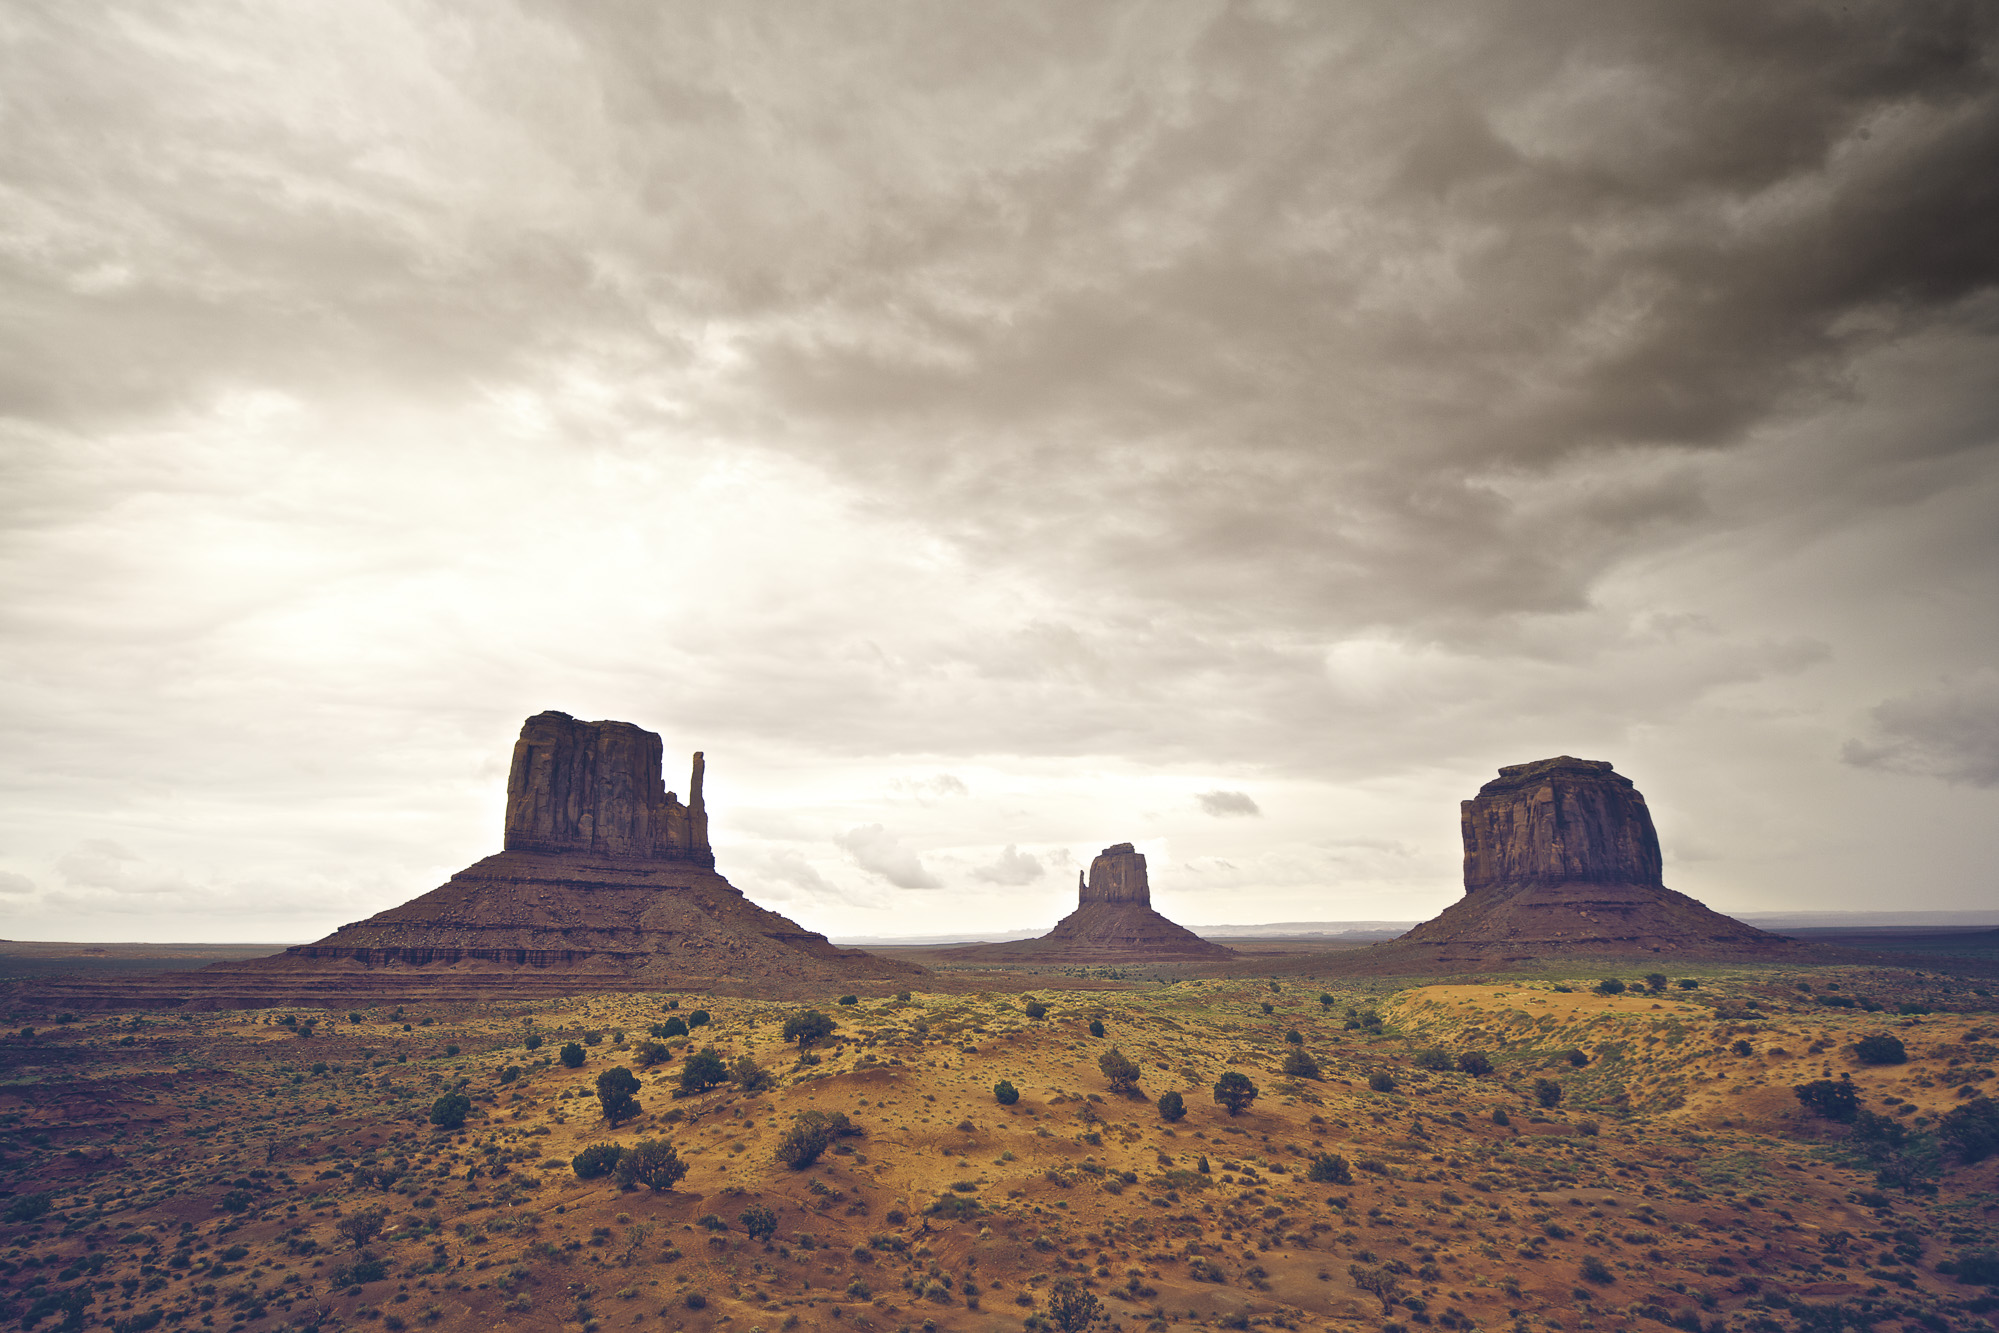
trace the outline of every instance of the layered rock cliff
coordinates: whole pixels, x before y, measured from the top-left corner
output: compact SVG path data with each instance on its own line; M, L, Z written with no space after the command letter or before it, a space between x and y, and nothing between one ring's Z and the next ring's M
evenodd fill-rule
M1659 840L1643 795L1607 762L1562 756L1504 768L1461 806L1465 899L1378 950L1383 957L1421 946L1437 953L1434 961L1461 960L1471 965L1567 954L1641 954L1720 958L1761 955L1789 948L1789 942L1726 917L1663 885Z
M1174 962L1209 961L1236 957L1234 951L1202 939L1152 909L1145 857L1126 842L1104 849L1092 862L1086 879L1079 874L1077 910L1061 920L1050 933L1037 939L976 946L943 952L939 957L959 963L1106 964L1134 962Z

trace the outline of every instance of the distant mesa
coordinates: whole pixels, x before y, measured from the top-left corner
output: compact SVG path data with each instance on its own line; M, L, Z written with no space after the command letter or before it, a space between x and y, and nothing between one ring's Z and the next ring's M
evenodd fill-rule
M1129 842L1105 848L1092 862L1086 880L1079 872L1078 907L1047 934L1036 939L974 946L942 952L936 957L956 963L1106 964L1144 962L1193 962L1236 958L1235 951L1203 939L1161 915L1151 907L1146 860Z
M685 804L663 785L660 736L623 721L584 722L557 711L528 718L513 749L501 852L477 862L422 896L274 957L226 963L158 979L158 987L187 987L187 1003L200 1007L269 1002L342 1004L357 995L451 999L568 994L592 990L680 989L771 995L820 993L832 986L881 989L925 974L917 965L835 946L787 918L751 903L714 868L704 797L704 755L694 753Z
M1476 964L1572 954L1638 954L1719 959L1766 955L1795 948L1792 942L1736 921L1664 886L1659 842L1647 804L1634 785L1607 762L1560 756L1505 768L1461 806L1465 897L1435 918L1377 949L1403 954L1420 945L1439 960Z

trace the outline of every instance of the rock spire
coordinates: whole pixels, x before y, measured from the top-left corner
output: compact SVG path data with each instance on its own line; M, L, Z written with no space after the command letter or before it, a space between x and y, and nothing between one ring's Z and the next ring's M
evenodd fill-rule
M948 951L940 956L961 963L1006 962L1061 964L1090 963L1211 961L1236 957L1234 951L1203 939L1152 909L1145 856L1127 842L1107 847L1093 859L1086 878L1079 872L1077 910L1061 920L1048 935L1032 940L983 945Z

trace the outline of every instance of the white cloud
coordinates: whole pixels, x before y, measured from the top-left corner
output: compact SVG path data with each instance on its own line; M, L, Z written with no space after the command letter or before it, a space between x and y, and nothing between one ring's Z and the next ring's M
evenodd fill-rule
M1204 814L1217 817L1261 816L1262 810L1248 794L1240 791L1222 790L1213 790L1197 794L1195 800Z
M1010 886L1018 886L1031 883L1041 878L1045 872L1043 864L1033 855L1020 852L1015 845L1009 843L991 863L975 868L971 873L974 878L985 882Z
M1999 787L1999 671L1986 670L1961 679L1946 680L1929 688L1879 704L1871 710L1872 740L1848 739L1842 750L1843 761L1854 766L1938 778L1950 783L1986 788Z
M834 841L853 858L860 868L899 888L917 890L940 889L943 882L926 870L916 853L903 846L899 839L879 824L854 827Z
M24 895L34 893L37 887L34 881L26 876L13 872L0 871L0 895Z

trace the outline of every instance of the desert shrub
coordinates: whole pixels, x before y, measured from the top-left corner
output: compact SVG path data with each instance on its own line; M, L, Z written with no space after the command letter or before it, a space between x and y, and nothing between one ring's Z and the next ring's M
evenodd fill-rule
M9 1203L3 1216L7 1222L27 1222L36 1220L50 1212L54 1204L53 1192L43 1192L18 1197Z
M1580 1068L1586 1066L1590 1063L1590 1058L1587 1053L1579 1049L1570 1049L1564 1057L1571 1066Z
M728 1079L728 1069L722 1058L713 1046L709 1046L689 1056L683 1065L679 1082L682 1093L699 1093Z
M1118 1047L1113 1046L1100 1057L1098 1062L1101 1071L1114 1091L1125 1094L1135 1092L1141 1073L1141 1067L1124 1055Z
M1504 1108L1495 1108L1490 1116L1493 1124L1504 1127L1510 1125L1510 1117Z
M1433 1071L1447 1071L1453 1068L1454 1062L1446 1051L1434 1047L1417 1052L1412 1061L1420 1068Z
M739 1213L739 1220L750 1237L760 1242L767 1242L777 1229L777 1217L770 1209L761 1205L752 1205Z
M854 1006L858 1004L858 997L854 995L846 995L839 997L838 1002L839 1006Z
M509 1065L499 1070L498 1081L503 1085L511 1084L519 1079L524 1071L517 1065Z
M641 1043L635 1048L634 1057L642 1067L650 1068L666 1062L670 1057L670 1052L664 1044L658 1041L647 1041Z
M337 1222L335 1230L357 1250L363 1248L380 1234L386 1224L388 1217L386 1210L379 1208L369 1208L348 1213Z
M1731 1045L1732 1053L1738 1057L1747 1057L1754 1054L1754 1047L1748 1040L1738 1040Z
M1626 989L1626 985L1622 980L1615 978L1602 978L1594 988L1597 993L1605 995L1615 995L1623 993Z
M691 1012L687 1017L687 1023L690 1030L711 1024L712 1015L704 1009L698 1009Z
M1098 1298L1073 1279L1062 1279L1050 1288L1047 1299L1046 1318L1064 1333L1080 1333L1103 1314L1103 1308Z
M1961 1252L1955 1261L1939 1265L1940 1270L1948 1272L1961 1283L1999 1287L1999 1250L1985 1249Z
M1901 1040L1889 1034L1873 1034L1859 1040L1853 1048L1855 1056L1864 1063L1872 1065L1900 1064L1907 1061L1906 1049Z
M1315 1155L1308 1164L1307 1179L1313 1182L1346 1185L1354 1183L1349 1165L1344 1157L1336 1153L1322 1152Z
M1986 1097L1979 1096L1943 1116L1937 1127L1937 1136L1941 1143L1967 1163L1977 1162L1999 1150L1999 1104Z
M903 990L896 993L896 999L900 1002L906 1003L910 1001L911 997L911 992L907 990Z
M626 1067L620 1066L600 1073L596 1081L597 1093L605 1120L615 1126L638 1115L642 1109L635 1095L641 1089L638 1080Z
M1465 1074L1477 1077L1483 1077L1493 1072L1493 1066L1489 1057L1481 1052L1470 1051L1459 1054L1456 1062L1458 1069Z
M1368 1082L1368 1086L1371 1090L1382 1093L1390 1093L1394 1091L1396 1086L1395 1081L1391 1075L1384 1071L1378 1071L1370 1075Z
M653 1034L663 1039L686 1037L690 1033L686 1021L678 1016L673 1016L651 1029Z
M562 1045L559 1054L560 1061L565 1067L573 1069L581 1067L585 1059L585 1052L583 1047L573 1042Z
M534 1031L529 1031L523 1038L524 1048L532 1051L538 1049L543 1043L543 1037L541 1033Z
M1678 987L1683 990L1692 990L1698 988L1699 984L1698 979L1687 978L1683 978L1676 983Z
M1560 1083L1546 1078L1537 1078L1532 1085L1532 1094L1537 1104L1544 1108L1552 1108L1558 1105L1563 1097L1563 1089Z
M1290 1077L1297 1078L1317 1079L1321 1077L1322 1070L1315 1058L1301 1048L1294 1048L1287 1053L1281 1065L1281 1072Z
M438 1127L450 1131L462 1128L472 1109L472 1103L469 1097L463 1093L454 1091L441 1096L431 1105L428 1122Z
M601 1143L587 1146L571 1159L572 1170L578 1179L593 1179L607 1175L617 1168L626 1150L614 1143Z
M1032 1001L1024 1006L1024 1013L1031 1019L1039 1020L1045 1018L1048 1012L1047 1006L1039 1001Z
M1585 1255L1580 1262L1579 1273L1583 1280L1598 1285L1607 1285L1616 1282L1615 1274L1601 1258L1595 1255Z
M1318 997L1318 1001L1323 1011L1329 1009L1335 1001L1334 997L1328 993L1323 993Z
M1186 1110L1182 1094L1175 1089L1161 1095L1157 1100L1156 1105L1160 1115L1167 1123L1176 1122L1184 1117Z
M1644 977L1645 984L1650 991L1657 992L1663 991L1669 982L1665 974L1659 973L1651 973Z
M705 1308L708 1303L707 1297L699 1291L690 1291L683 1297L683 1302L687 1309L698 1310Z
M1020 1095L1019 1091L1011 1082L1002 1080L994 1086L994 1095L997 1102L1002 1105L1012 1105L1018 1102Z
M1105 1036L1106 1030L1101 1020L1097 1019L1092 1019L1088 1028L1090 1035L1095 1038L1101 1038Z
M1858 1110L1858 1093L1850 1081L1819 1080L1794 1087L1794 1095L1807 1111L1819 1118L1840 1122L1852 1122Z
M444 1052L447 1057L456 1057L460 1052L460 1047L456 1044L447 1044L444 1049Z
M836 1030L836 1024L831 1017L815 1009L806 1009L787 1018L782 1031L784 1040L797 1043L801 1051L809 1049L810 1045L831 1035Z
M771 1074L760 1066L752 1057L745 1055L737 1060L730 1070L730 1079L744 1092L754 1093L771 1087L775 1081Z
M594 1030L589 1030L584 1035L584 1041L586 1045L594 1047L601 1044L603 1038L601 1032Z
M861 1132L842 1112L805 1111L794 1115L792 1127L779 1144L775 1154L777 1160L794 1170L801 1170L815 1162L835 1138L857 1135Z
M352 1024L358 1024L362 1021L363 1015L357 1011L348 1013L348 1021Z
M1577 1122L1575 1127L1578 1134L1585 1136L1594 1137L1600 1135L1601 1129L1600 1123L1594 1119L1584 1119Z
M1212 1093L1215 1101L1226 1109L1231 1116L1237 1116L1260 1095L1259 1090L1247 1076L1236 1070L1230 1070L1223 1073L1213 1086Z
M1261 1011L1267 1015L1274 1013L1274 1005L1268 1001L1264 1001L1260 1003Z

